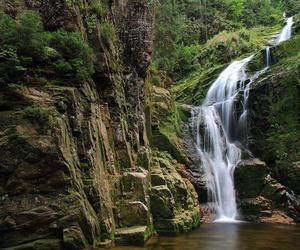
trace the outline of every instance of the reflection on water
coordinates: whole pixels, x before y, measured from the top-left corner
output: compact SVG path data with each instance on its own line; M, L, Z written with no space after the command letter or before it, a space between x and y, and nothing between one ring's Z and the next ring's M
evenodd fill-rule
M233 224L223 223L215 223L213 224L205 224L201 226L201 228L187 234L175 237L161 237L152 240L144 247L117 247L116 250L255 250L259 249L266 250L296 250L300 249L299 243L300 237L300 226L288 226L270 225L246 223L237 223Z

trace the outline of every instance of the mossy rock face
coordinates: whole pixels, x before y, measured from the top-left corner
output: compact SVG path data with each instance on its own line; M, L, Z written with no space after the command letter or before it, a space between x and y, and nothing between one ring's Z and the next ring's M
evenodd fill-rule
M187 115L181 107L180 105L177 105L170 91L166 89L161 87L153 86L151 90L151 94L149 98L149 103L151 119L151 124L152 128L150 142L151 142L151 146L157 148L162 151L166 151L170 153L175 159L181 162L185 162L185 156L182 149L182 140L181 136L184 123L187 121Z
M272 63L276 64L278 62L289 57L292 57L296 55L300 49L300 35L298 35L296 36L291 38L290 40L283 42L279 45L271 48L271 55Z
M204 99L208 90L211 85L217 78L221 71L225 68L227 64L223 65L215 65L207 69L203 69L201 68L192 73L184 79L174 84L172 91L176 98L179 103L183 103L191 105L200 105Z
M151 182L153 186L155 186L166 185L166 181L163 174L162 173L160 174L151 174Z
M172 235L176 234L185 233L192 230L192 229L197 228L200 224L200 219L199 208L195 208L195 210L193 211L188 211L179 215L176 216L172 219L159 219L155 222L155 226L157 231L162 234Z
M88 246L88 243L80 227L76 226L72 226L63 230L63 237L64 249L70 249L68 250L75 249L82 249Z
M266 49L263 49L255 54L251 61L248 63L247 67L247 71L249 75L250 75L261 70L265 67L266 67ZM271 61L270 63L272 63Z
M299 150L300 144L299 140L300 136L299 129L300 125L299 121L300 97L299 85L300 65L299 55L300 47L299 35L290 39L271 49L272 59L272 65L268 71L253 83L249 99L249 123L251 138L250 148L254 155L265 161L269 167L272 177L276 178L279 182L298 193L300 193L299 185L300 175L299 169L295 168L294 163L300 160Z
M122 190L123 188L123 194L126 198L127 200L140 201L145 202L147 190L149 184L148 179L148 172L129 172L124 174L121 180Z

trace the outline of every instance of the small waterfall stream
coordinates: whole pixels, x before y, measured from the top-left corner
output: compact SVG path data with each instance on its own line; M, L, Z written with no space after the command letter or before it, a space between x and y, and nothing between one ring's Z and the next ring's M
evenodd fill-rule
M266 67L270 67L271 56L270 55L270 47L266 47L265 52L266 50L266 57L265 59L266 63Z
M247 115L248 101L251 84L263 73L268 69L271 63L270 49L268 46L265 51L266 55L265 66L262 70L257 72L251 77L247 76L246 71L247 66L254 55L242 60L232 62L219 76L211 86L202 105L192 109L192 125L193 135L195 139L195 147L201 159L202 163L208 191L208 198L217 214L217 221L227 222L234 221L237 215L237 209L233 177L235 168L241 159L241 148L247 148ZM288 18L287 23L278 37L277 44L290 38L292 33L293 18ZM242 103L242 111L237 111L235 103L240 100Z
M289 39L292 35L292 29L293 21L293 17L289 17L287 20L287 22L285 26L282 31L277 40L277 44L278 44Z

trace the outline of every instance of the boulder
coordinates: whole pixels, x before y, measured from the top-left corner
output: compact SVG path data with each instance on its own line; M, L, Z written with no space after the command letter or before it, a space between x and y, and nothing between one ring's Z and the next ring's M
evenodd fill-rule
M174 209L175 201L173 196L171 192L167 186L166 185L162 185L160 186L156 186L152 187L151 192L150 199L151 197L151 210L153 214L154 218L172 218L174 215Z
M268 216L262 216L259 220L259 222L273 224L280 224L291 225L295 225L295 224L294 220L283 212L281 211L272 211L272 213L267 215Z
M122 225L126 227L130 227L136 225L147 225L148 221L148 212L149 214L148 208L145 204L140 201L130 201L132 202L127 202L121 205L120 210L120 216Z
M267 174L266 164L262 161L258 159L250 159L248 160L244 160L239 163L236 169L234 174L234 178L237 195L240 199L247 198L255 197L260 195L264 187L265 183L265 178Z
M148 239L151 235L152 234L148 232L151 232L147 226L132 226L134 227L120 228L116 229L115 235L115 239L116 243L120 244L143 245Z

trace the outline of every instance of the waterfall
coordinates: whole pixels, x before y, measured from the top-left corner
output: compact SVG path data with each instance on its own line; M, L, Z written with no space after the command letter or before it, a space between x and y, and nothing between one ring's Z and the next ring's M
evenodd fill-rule
M235 61L224 70L210 88L202 106L192 109L192 117L194 133L196 140L196 147L202 161L207 184L209 198L214 202L214 208L216 211L219 219L230 220L234 220L237 214L233 176L234 170L241 157L241 152L240 148L236 146L234 142L238 133L234 133L238 126L239 120L236 116L234 103L241 90L246 87L245 82L247 80L246 67L253 56L240 61Z
M287 22L280 35L278 36L277 43L278 44L289 39L292 35L292 29L293 21L293 17L289 17L287 20Z
M219 76L209 89L202 106L192 108L192 127L196 150L201 159L208 191L208 198L212 203L218 217L216 221L234 221L237 215L237 209L233 176L235 168L241 159L241 148L247 148L247 124L248 100L251 86L254 81L270 67L270 49L268 46L265 51L266 57L265 67L250 77L247 76L246 71L247 66L253 57L253 55L242 60L232 62ZM287 40L291 37L291 30L293 22L293 18L288 18L287 23L279 37L277 43ZM242 104L242 110L236 110L235 103L240 100Z
M265 51L266 53L265 52L266 56L266 60L265 58L266 64L265 62L266 67L270 67L271 56L270 55L270 47L266 47Z

